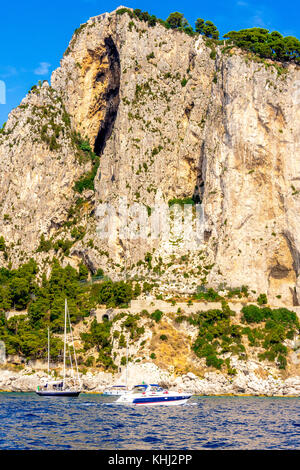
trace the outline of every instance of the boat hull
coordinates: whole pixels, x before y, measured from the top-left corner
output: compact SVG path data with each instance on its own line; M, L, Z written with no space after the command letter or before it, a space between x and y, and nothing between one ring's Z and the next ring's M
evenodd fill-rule
M124 401L119 401L118 403L127 405L142 406L160 406L158 405L167 406L173 406L182 405L186 403L189 399L191 396L177 396L169 397L171 396L167 397L150 397L136 398L132 400Z
M62 396L69 397L78 397L81 392L79 391L36 391L36 394L40 396L55 397L59 396L60 397L64 397Z
M134 406L174 406L183 405L189 400L187 399L181 399L183 400L171 401L150 402L148 403L133 403Z

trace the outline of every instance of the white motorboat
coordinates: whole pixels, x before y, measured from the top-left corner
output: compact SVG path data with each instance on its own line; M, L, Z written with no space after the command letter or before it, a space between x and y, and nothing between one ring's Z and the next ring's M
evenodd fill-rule
M110 396L114 397L124 395L127 391L127 390L126 386L122 385L115 385L110 387L109 387L106 389L104 391L102 395L105 396Z
M172 406L186 403L192 395L187 393L182 393L174 391L169 391L161 387L157 384L143 384L141 385L137 385L130 391L119 397L115 402L119 404L136 405L172 405Z

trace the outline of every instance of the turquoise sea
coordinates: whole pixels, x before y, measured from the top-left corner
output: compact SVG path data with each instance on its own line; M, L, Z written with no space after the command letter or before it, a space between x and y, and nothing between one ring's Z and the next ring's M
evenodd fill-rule
M33 393L0 393L0 449L110 449L180 450L221 449L300 449L300 399L296 398L221 397L193 397L186 405L170 407L159 406L155 407L129 407L113 404L100 395L82 394L77 398L53 398L39 397Z

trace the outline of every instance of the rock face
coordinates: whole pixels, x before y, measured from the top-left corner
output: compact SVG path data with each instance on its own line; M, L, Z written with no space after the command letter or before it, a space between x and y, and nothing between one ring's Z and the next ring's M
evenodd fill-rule
M5 239L7 247L11 252L11 259L15 265L19 264L37 249L42 233L47 239L61 227L66 219L68 209L74 198L73 183L85 170L84 166L79 164L71 137L71 129L68 117L59 94L45 82L42 87L33 89L22 102L20 106L11 112L3 133L0 133L0 180L2 189L0 197L1 234Z
M36 130L32 131L33 106L55 107L59 114L53 120L61 122L64 106L71 119L72 128L88 138L100 160L100 166L96 176L92 215L100 203L109 202L117 208L119 195L126 197L129 206L138 201L150 209L156 200L167 202L174 198L181 199L191 197L202 201L205 217L204 241L201 246L205 258L203 262L214 266L207 274L207 282L215 287L222 283L235 287L245 284L258 292L265 292L270 300L279 304L298 305L300 300L300 163L299 100L300 69L291 64L283 71L277 66L251 60L240 50L225 54L220 45L213 52L201 37L190 37L178 31L167 30L160 24L150 28L146 23L112 12L91 19L74 34L59 68L52 75L52 95L62 100L52 104L48 87L43 85L39 95L31 94L22 102L28 109L18 108L10 114L5 130L10 134L0 137L0 172L2 196L0 232L8 242L20 243L21 248L28 256L37 247L41 234L53 234L63 221L74 199L73 184L86 170L76 159L67 130L58 134L59 149L46 150L44 144L36 141ZM121 240L118 235L108 241L99 240L96 230L96 218L87 219L87 236L73 247L73 254L81 257L94 268L101 266L113 270L113 263L124 264L129 259L135 263L155 248L155 256L164 258L186 253L188 246L150 239ZM103 255L103 250L108 251L110 265ZM91 238L97 249L86 245Z

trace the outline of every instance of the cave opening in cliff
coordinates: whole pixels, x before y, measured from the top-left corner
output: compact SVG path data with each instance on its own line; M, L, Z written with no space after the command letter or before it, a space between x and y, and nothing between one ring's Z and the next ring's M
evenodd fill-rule
M119 96L120 82L120 60L119 53L115 44L111 37L107 37L104 42L109 63L108 84L104 98L106 103L105 115L95 140L94 149L95 153L100 156L103 152L107 141L111 135L117 115L120 100Z

